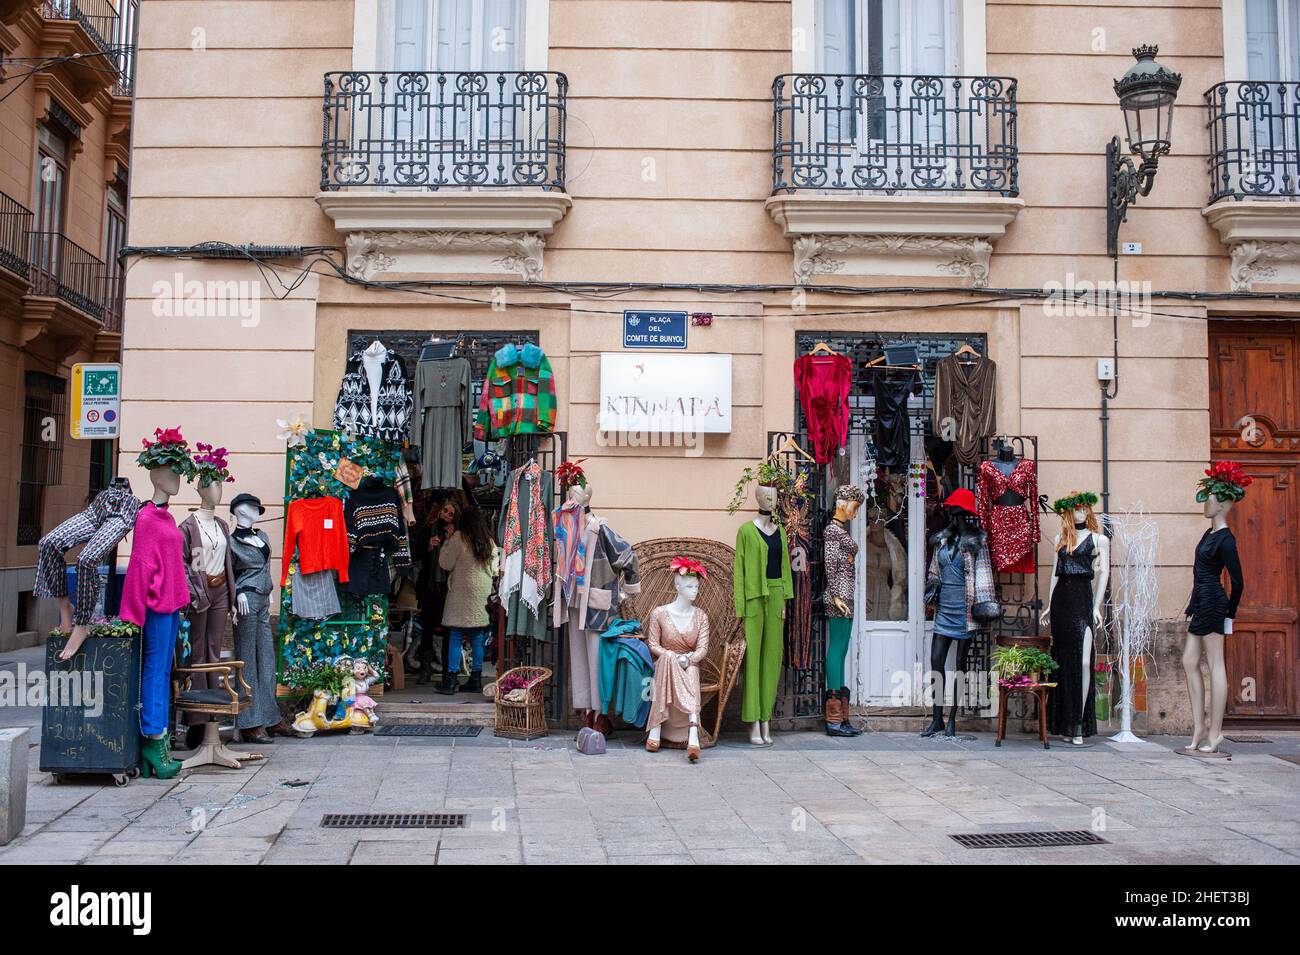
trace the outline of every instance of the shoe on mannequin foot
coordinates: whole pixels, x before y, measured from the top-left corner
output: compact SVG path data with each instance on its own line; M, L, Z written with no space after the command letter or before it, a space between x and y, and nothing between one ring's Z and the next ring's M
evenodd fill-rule
M1204 753L1210 753L1217 752L1218 748L1224 741L1224 736L1220 735L1217 739L1207 741L1198 747L1198 751Z
M772 745L772 739L770 729L770 721L761 721L760 725L762 738L764 745Z
M927 738L932 737L940 731L944 729L944 721L941 714L935 714L930 724L921 734L922 738Z
M764 744L760 722L755 721L750 724L750 734L749 738L752 745L760 746Z

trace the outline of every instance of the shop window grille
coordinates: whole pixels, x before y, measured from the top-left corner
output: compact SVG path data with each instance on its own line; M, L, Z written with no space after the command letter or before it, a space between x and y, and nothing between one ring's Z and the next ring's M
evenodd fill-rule
M1065 831L1038 831L950 834L950 838L966 848L977 849L1020 848L1043 848L1108 844L1107 840L1090 831L1084 830L1069 830Z
M334 829L446 829L467 828L467 818L464 813L327 813L322 816L320 827Z
M376 731L375 736L412 737L442 737L471 738L479 736L482 726L460 723L402 723L381 725Z

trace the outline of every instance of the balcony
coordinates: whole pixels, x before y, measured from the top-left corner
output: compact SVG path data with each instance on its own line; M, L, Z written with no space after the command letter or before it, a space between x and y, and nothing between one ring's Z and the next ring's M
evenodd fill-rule
M1204 95L1208 111L1210 192L1209 203L1201 212L1220 234L1231 255L1230 280L1234 291L1248 291L1263 283L1271 287L1300 285L1300 82L1230 81L1214 85Z
M78 99L87 104L102 90L113 90L133 68L136 0L41 0L40 9L43 21L40 43L42 56L62 59L60 69Z
M98 321L103 318L107 295L105 263L97 257L59 233L35 232L30 234L30 247L32 251L31 295L56 298Z
M27 289L31 262L30 237L33 220L33 213L8 195L0 192L0 266L8 275L0 274L0 279L8 279L7 284L21 295Z
M361 279L400 274L517 274L530 281L541 277L544 241L572 204L564 189L567 78L560 72L339 72L325 74L320 205L346 239L349 274Z
M796 282L808 285L818 274L956 276L973 286L987 285L992 240L999 238L1024 204L1018 197L1016 80L1005 77L968 77L832 74L786 74L773 81L773 191L766 208L794 244Z

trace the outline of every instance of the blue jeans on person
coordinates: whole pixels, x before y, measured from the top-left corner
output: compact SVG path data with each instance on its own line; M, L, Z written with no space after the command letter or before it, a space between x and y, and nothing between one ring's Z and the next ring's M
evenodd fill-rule
M170 696L170 678L180 622L180 613L163 614L146 610L143 632L143 652L140 691L140 710L139 721L141 736L158 736L169 729Z
M484 644L488 628L484 627L476 628L454 628L450 628L450 636L448 652L447 670L451 673L459 673L461 666L463 639L468 635L472 640L471 673L478 673L482 671L484 652Z

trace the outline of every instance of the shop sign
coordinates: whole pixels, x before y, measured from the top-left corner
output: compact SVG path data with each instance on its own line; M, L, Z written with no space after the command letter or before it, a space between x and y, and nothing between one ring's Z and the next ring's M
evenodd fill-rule
M70 420L70 434L73 439L110 439L120 437L121 365L117 363L78 363L73 366L71 386L72 404Z
M599 426L603 432L654 434L710 433L730 433L732 429L732 356L728 354L630 354L622 352L601 354Z
M647 311L628 311L624 310L623 348L687 349L687 312Z

